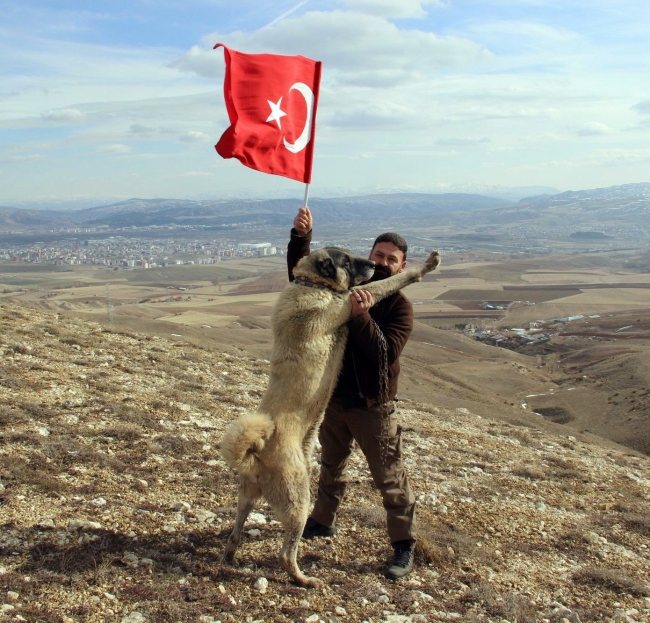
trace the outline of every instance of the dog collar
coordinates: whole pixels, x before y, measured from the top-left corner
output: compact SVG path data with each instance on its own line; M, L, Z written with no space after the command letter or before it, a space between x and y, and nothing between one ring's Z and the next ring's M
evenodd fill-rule
M307 277L301 276L295 276L293 283L299 285L318 289L323 290L328 290L335 293L339 293L339 291L327 284L322 282L313 280Z

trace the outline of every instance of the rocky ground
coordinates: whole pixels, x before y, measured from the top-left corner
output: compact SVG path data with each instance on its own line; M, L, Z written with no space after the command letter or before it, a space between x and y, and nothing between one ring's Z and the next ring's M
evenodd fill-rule
M342 509L337 537L301 545L301 567L325 581L325 588L308 590L293 585L277 563L282 527L263 503L249 519L236 566L222 565L221 556L235 512L237 478L219 457L218 442L227 423L258 402L267 381L268 362L244 356L235 347L219 352L153 336L115 332L92 323L0 305L0 618L18 621L218 622L444 621L650 621L650 458L629 451L606 448L539 430L480 417L464 409L446 410L414 402L401 402L407 467L417 496L420 530L415 569L409 578L394 584L381 575L391 552L385 536L383 511L360 453L352 463L350 493Z

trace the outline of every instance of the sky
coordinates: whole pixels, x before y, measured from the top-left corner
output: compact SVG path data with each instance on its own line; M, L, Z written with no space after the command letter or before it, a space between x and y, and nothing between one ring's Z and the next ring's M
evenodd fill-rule
M213 147L229 124L223 97L224 51L212 49L216 41L249 53L300 54L323 62L311 196L397 191L438 192L479 189L485 186L549 186L564 191L650 181L650 3L637 0L173 0L74 1L70 0L0 0L0 206L82 206L133 198L303 197L302 183L253 171L234 160L221 160Z

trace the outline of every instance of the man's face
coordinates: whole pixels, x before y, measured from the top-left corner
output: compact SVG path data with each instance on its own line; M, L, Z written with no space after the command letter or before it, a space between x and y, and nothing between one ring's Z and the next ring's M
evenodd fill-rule
M375 270L375 277L385 278L394 275L403 271L406 266L406 262L404 258L404 254L397 246L390 242L378 242L373 248L368 258L376 263Z

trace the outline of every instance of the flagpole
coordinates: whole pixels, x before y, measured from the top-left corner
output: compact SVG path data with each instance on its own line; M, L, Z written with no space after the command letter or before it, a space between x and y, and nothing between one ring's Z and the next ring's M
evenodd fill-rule
M308 203L309 191L310 184L306 183L308 184L305 184L305 192L304 196L303 207L308 207Z

